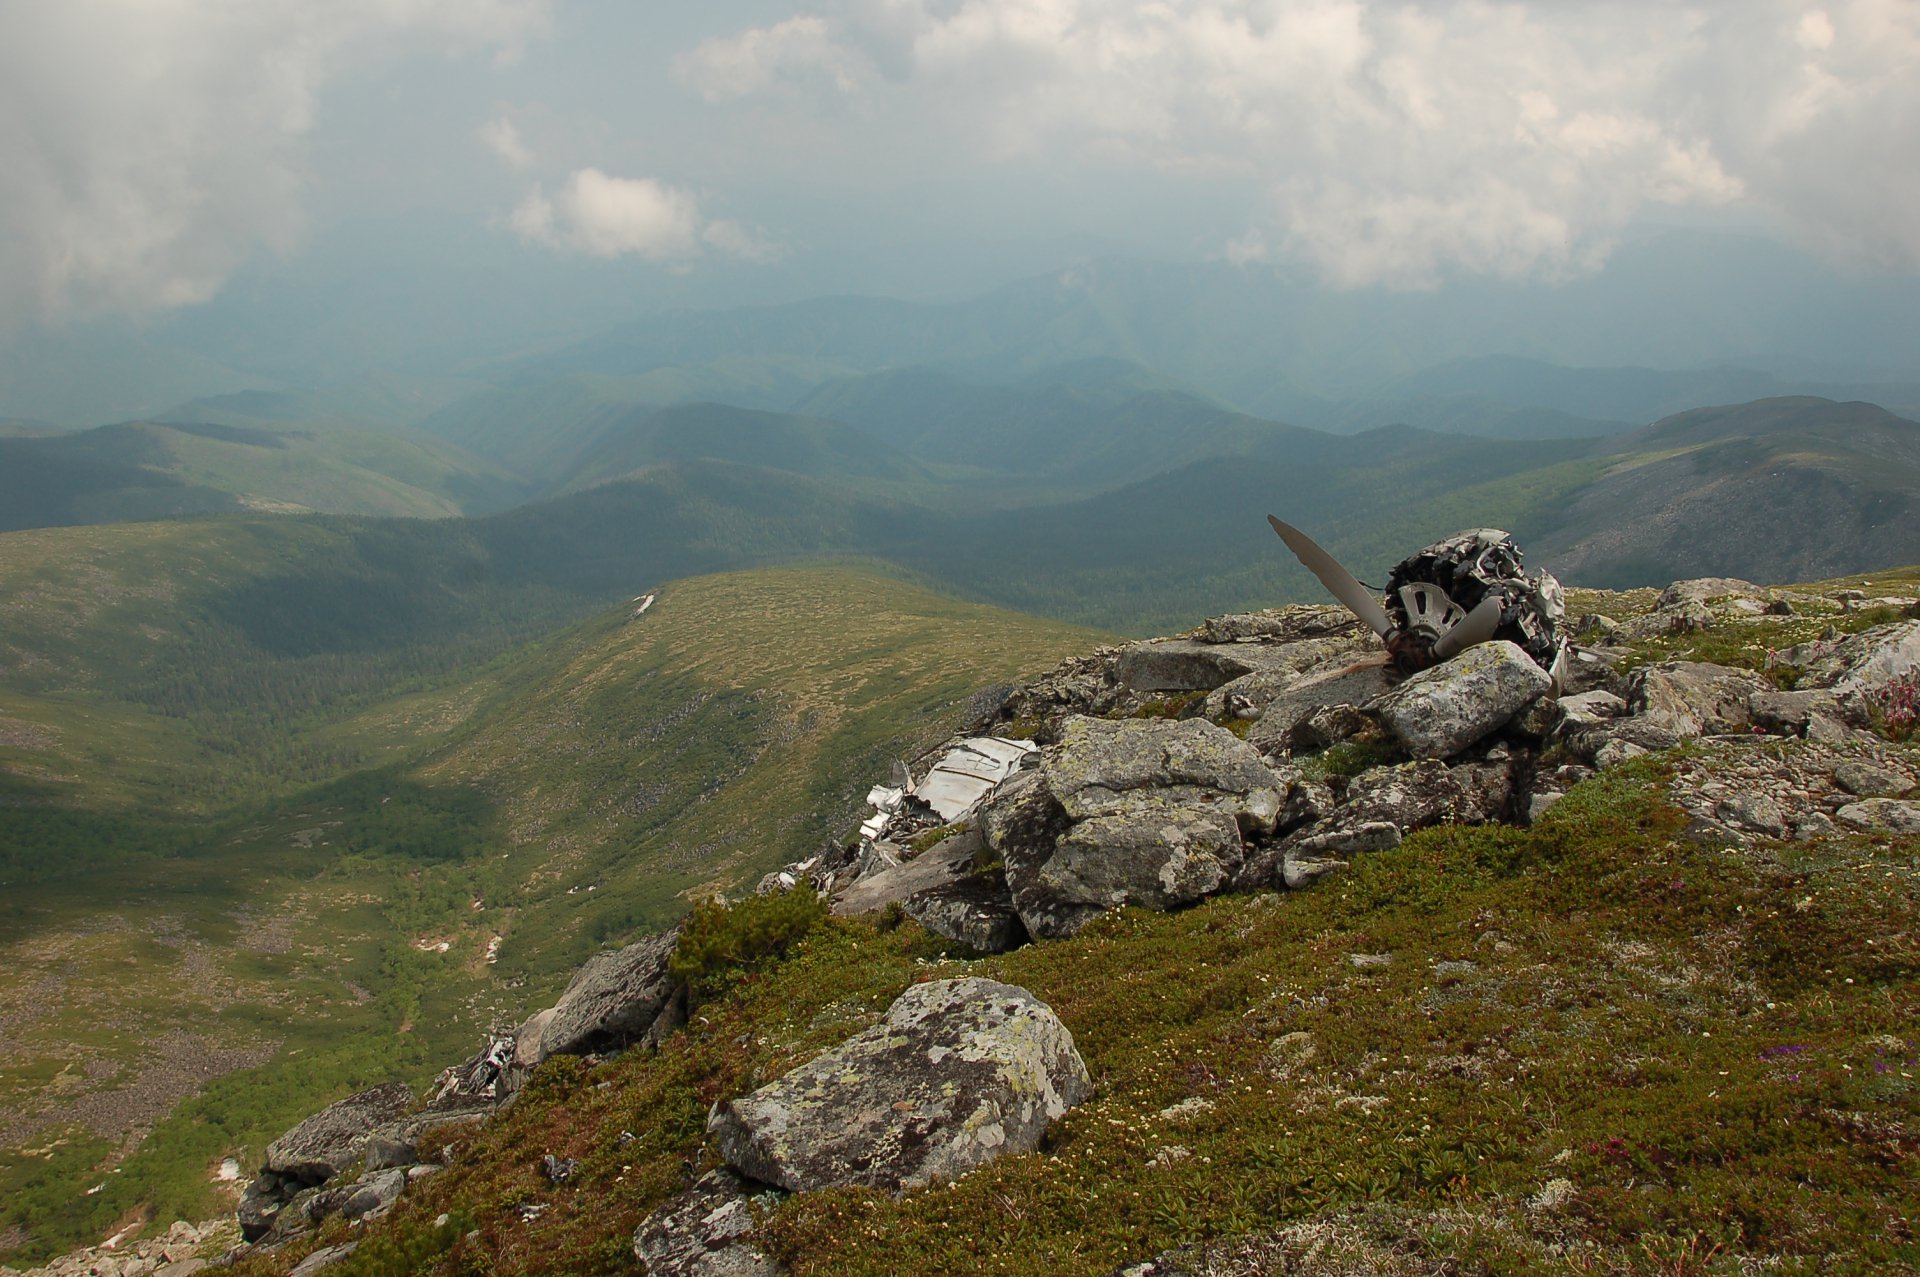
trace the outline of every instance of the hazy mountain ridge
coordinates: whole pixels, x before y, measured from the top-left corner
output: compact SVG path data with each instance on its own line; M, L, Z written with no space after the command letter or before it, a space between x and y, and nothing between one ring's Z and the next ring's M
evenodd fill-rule
M520 484L494 464L429 436L384 429L308 428L175 419L133 422L38 437L0 439L0 528L11 529L259 510L420 517L446 517L511 505L521 494Z
M1617 440L1623 460L1570 499L1555 521L1541 528L1535 554L1573 580L1601 584L1637 584L1677 565L1690 575L1738 575L1751 578L1828 575L1881 566L1910 557L1920 544L1920 425L1870 404L1787 398L1682 413Z

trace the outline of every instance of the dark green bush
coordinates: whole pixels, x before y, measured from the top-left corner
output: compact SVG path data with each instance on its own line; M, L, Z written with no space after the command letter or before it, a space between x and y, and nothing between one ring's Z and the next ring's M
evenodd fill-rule
M696 905L686 923L669 966L673 975L686 984L691 1004L707 1001L730 985L739 974L764 961L783 956L792 945L828 917L827 903L806 883L790 891L750 897L733 904L715 900Z

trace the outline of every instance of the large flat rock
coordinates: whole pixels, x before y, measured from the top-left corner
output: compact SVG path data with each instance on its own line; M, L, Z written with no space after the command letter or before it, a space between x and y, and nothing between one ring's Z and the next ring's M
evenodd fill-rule
M1051 1122L1091 1094L1091 1080L1066 1028L1046 1005L1022 988L973 977L914 985L892 1004L883 1022L748 1096L718 1104L707 1125L726 1163L744 1178L796 1192L857 1184L899 1192L959 1176L996 1157L1036 1149Z
M1059 747L1047 753L1041 768L1047 786L1072 820L1082 820L1120 812L1128 794L1141 790L1180 791L1187 802L1228 811L1251 832L1271 831L1284 785L1253 748L1222 728L1202 720L1106 720L1082 717L1066 722Z

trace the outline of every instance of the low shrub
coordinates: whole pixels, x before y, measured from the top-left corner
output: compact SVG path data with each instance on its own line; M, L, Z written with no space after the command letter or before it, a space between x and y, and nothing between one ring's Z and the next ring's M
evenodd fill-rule
M732 904L717 900L697 904L687 920L668 967L674 976L685 983L692 1004L706 1002L730 986L742 972L770 959L782 957L792 945L826 919L829 907L808 883L789 891L752 896Z

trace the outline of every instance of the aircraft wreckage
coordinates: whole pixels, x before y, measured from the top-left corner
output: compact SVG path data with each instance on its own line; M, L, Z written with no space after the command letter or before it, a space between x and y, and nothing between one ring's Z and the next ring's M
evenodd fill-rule
M1384 641L1393 666L1406 675L1431 667L1477 644L1497 639L1511 641L1552 676L1554 695L1566 682L1569 645L1563 633L1564 601L1559 581L1543 569L1527 574L1520 551L1508 533L1495 529L1471 529L1422 549L1394 567L1380 598L1302 531L1269 515L1269 522L1298 558L1334 596ZM875 785L866 797L873 810L858 829L862 874L874 863L897 864L895 840L970 816L991 791L1030 761L1039 749L1029 741L976 736L955 743L917 784L904 762L896 762L891 785ZM818 857L770 875L766 886L788 887L819 864Z
M1395 668L1408 674L1431 667L1476 644L1497 639L1510 640L1553 677L1555 693L1566 684L1568 645L1563 632L1564 598L1558 579L1542 568L1527 574L1520 551L1508 533L1497 529L1471 529L1422 549L1393 567L1383 592L1386 604L1305 533L1271 515L1268 522L1302 564L1344 605L1383 640Z

